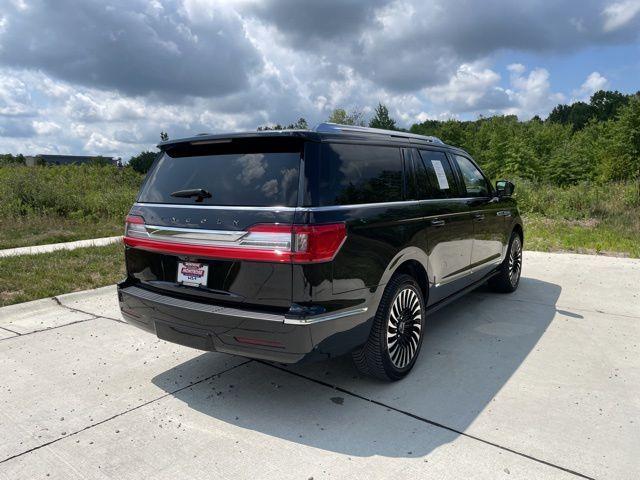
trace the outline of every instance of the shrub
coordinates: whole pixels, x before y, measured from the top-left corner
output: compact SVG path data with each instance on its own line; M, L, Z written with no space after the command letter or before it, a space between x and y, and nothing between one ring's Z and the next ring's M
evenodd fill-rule
M18 165L0 167L0 216L4 218L34 214L39 215L51 215L67 218L90 221L106 218L124 218L134 200L142 179L141 175L131 169L119 169L111 165L96 165L73 165L29 167Z
M136 172L144 174L148 172L152 165L157 155L158 154L150 151L144 151L138 155L133 157L129 160L129 164Z

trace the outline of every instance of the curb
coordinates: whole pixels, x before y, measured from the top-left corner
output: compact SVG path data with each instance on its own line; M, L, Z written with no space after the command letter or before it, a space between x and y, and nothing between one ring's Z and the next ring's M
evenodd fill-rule
M86 290L62 294L51 297L47 297L26 302L0 307L0 329L13 322L26 318L34 316L43 316L57 312L61 315L67 314L80 313L91 316L98 317L109 318L120 321L120 320L105 316L91 308L84 310L87 304L95 307L94 303L98 298L109 296L115 298L116 294L116 285L112 284L107 286ZM52 327L50 325L43 325L44 330Z
M61 307L52 296L44 298L16 304L0 307L0 327L4 324L6 324L16 320L16 318L22 318L53 310Z
M15 248L0 250L0 258L14 256L47 253L60 250L73 250L79 248L94 246L105 246L111 244L117 243L122 241L123 236L115 236L113 237L107 237L52 244Z
M116 294L116 284L114 284L96 288L62 294L51 297L64 306L68 306L71 302L85 300L89 300L107 294Z

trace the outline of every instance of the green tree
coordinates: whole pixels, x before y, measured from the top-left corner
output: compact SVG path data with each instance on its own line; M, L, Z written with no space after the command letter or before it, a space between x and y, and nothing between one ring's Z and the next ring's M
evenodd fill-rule
M136 156L131 157L129 161L129 165L137 172L141 173L146 174L151 167L157 155L158 154L150 151L144 151Z
M554 108L550 114L547 120L551 122L566 124L571 124L576 131L582 129L595 114L594 108L591 105L584 102L576 102L570 105L559 105Z
M517 177L531 179L538 179L538 166L534 151L529 144L524 136L519 135L509 139L506 148L504 164L500 171L504 176L511 177Z
M390 130L396 130L396 124L395 120L390 117L388 109L384 104L379 103L375 110L375 114L373 118L369 121L369 127Z
M99 155L92 158L89 163L93 165L104 166L113 165L111 159L105 157L100 155Z
M631 98L628 104L620 110L620 114L613 126L612 138L613 142L612 154L602 163L601 175L604 180L635 179L640 179L640 97L635 96Z
M0 154L0 166L5 165L12 165L25 164L26 162L24 156L21 154L16 155L8 154Z
M590 99L590 104L593 109L595 117L600 121L604 121L614 119L618 114L621 108L628 104L631 97L623 94L617 91L608 91L600 90L593 94Z
M280 130L305 130L309 128L306 119L301 116L297 121L289 124L285 126L279 125L281 124L260 126L256 129L259 131Z
M328 121L332 123L340 124L344 125L361 126L365 126L364 116L363 111L356 107L349 112L342 108L335 108L329 117Z

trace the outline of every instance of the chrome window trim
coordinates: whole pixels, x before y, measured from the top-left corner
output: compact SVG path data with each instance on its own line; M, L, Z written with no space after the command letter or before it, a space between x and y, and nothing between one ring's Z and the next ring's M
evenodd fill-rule
M433 199L411 200L388 202L367 203L363 204L336 205L313 207L290 207L278 206L268 207L246 206L199 205L154 203L136 202L133 206L142 207L178 208L197 209L226 210L253 211L292 212L316 212L365 208L373 208L401 206L408 206L426 204L430 204L438 202L465 202L473 200L477 200L482 197L454 197L456 198Z
M287 212L295 212L298 207L291 207L277 206L269 207L247 206L230 206L216 205L176 204L137 202L133 206L140 207L151 207L168 208L199 209L222 210L256 211L267 211L278 212L282 211Z

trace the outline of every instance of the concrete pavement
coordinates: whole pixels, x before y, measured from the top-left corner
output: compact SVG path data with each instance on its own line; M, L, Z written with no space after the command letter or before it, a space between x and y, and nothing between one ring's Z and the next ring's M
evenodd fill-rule
M358 376L348 358L287 368L216 353L205 353L165 343L120 321L113 286L0 309L0 479L149 478L315 478L639 478L640 469L640 260L603 257L525 252L522 286L514 295L497 295L481 289L433 315L421 356L411 376L392 385Z

